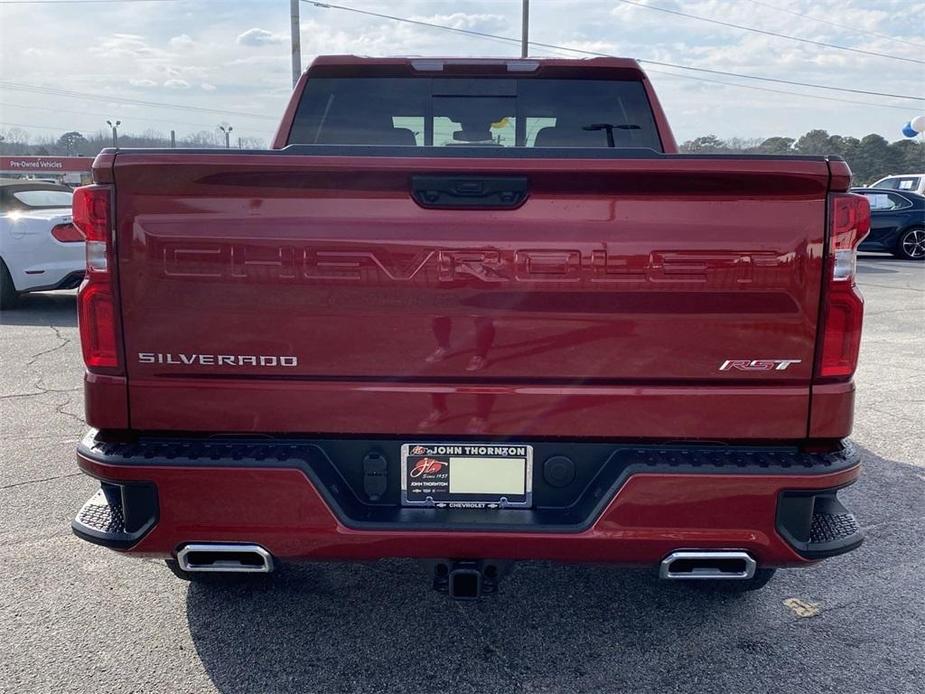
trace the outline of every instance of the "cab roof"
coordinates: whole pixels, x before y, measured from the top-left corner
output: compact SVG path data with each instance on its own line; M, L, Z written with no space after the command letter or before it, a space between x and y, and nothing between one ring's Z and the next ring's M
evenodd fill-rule
M575 73L582 76L597 76L603 73L629 79L645 79L645 75L636 59L608 57L580 58L450 57L405 56L399 57L372 57L353 55L323 55L315 58L307 69L307 73L349 73L357 69L367 69L376 73L403 74L409 75L442 73L447 74L502 74L528 76L539 74L547 71Z
M544 66L571 67L591 67L640 68L636 59L612 57L572 58L496 57L408 56L374 57L351 54L340 54L338 55L319 55L312 61L311 65L413 65L417 63L434 63L439 62L455 64L478 65L535 64L539 67Z

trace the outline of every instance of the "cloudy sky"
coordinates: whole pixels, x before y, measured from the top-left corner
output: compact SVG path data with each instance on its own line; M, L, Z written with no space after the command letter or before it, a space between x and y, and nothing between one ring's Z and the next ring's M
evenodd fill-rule
M680 141L708 133L728 137L796 136L814 127L854 137L876 131L891 140L899 139L901 124L925 111L925 0L531 0L531 39L559 46L715 70L898 95L922 96L920 101L792 86L646 64ZM0 0L0 130L18 126L45 137L73 129L95 132L110 118L121 118L125 131L176 131L182 135L229 122L238 134L269 140L290 91L289 0L121 0L110 2L71 1L30 3ZM517 45L301 3L303 63L318 54L517 56ZM519 36L521 0L342 0L336 4L465 29L506 36ZM846 51L728 27L657 10L653 7L854 49ZM533 55L568 55L567 51L534 47Z

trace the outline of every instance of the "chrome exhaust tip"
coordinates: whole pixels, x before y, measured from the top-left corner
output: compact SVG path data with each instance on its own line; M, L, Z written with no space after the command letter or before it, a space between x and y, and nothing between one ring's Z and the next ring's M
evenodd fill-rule
M266 550L258 545L252 544L218 543L198 543L185 545L177 554L178 565L185 572L260 573L271 573L274 568L273 556Z
M700 580L704 579L717 580L746 580L754 577L757 566L756 562L746 551L698 550L683 550L671 553L660 563L659 578L670 580Z

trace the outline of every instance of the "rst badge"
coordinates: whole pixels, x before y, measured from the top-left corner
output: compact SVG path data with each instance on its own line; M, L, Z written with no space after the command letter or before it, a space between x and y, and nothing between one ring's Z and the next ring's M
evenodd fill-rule
M751 372L760 371L783 371L795 364L799 364L803 360L795 359L759 359L747 360L736 359L734 360L727 360L722 363L719 368L720 371L729 371L734 370Z

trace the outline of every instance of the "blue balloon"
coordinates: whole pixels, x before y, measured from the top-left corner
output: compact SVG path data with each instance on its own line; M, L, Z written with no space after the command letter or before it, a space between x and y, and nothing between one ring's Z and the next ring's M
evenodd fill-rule
M904 136L910 138L916 137L919 133L912 126L910 121L903 126L901 131Z

